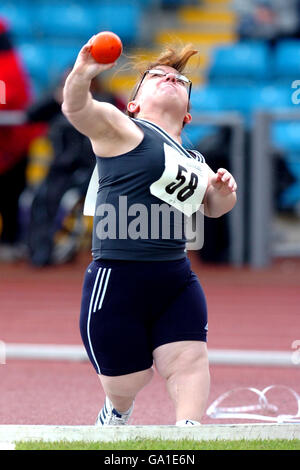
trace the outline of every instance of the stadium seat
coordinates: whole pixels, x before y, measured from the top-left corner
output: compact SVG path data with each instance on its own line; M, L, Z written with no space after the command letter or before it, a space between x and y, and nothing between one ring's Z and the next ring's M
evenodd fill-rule
M227 83L233 80L260 81L269 79L271 71L270 64L270 50L265 42L248 41L250 42L242 42L231 45L216 48L212 55L211 64L208 70L208 75L210 80L215 80Z
M271 83L267 85L254 87L250 98L251 100L251 111L254 112L260 110L272 111L281 109L285 108L291 108L293 105L291 97L292 95L292 90L288 87L271 82Z
M36 8L36 21L39 33L42 37L59 38L69 38L74 39L79 38L83 40L88 40L96 31L96 22L92 10L79 4L65 3L59 3L55 1L53 2L41 2Z
M291 98L292 93L290 89L284 86L276 85L271 82L267 85L255 85L247 86L239 84L235 85L234 84L226 85L212 83L202 89L197 89L192 92L192 98L191 102L193 111L211 111L238 112L242 114L248 124L251 122L253 113L262 110L273 110L292 107L293 105Z
M32 37L34 33L34 27L32 21L32 9L29 2L20 0L18 3L11 1L4 1L6 0L0 2L0 17L4 18L7 22L10 28L13 37L19 38L20 37L25 38Z
M211 111L220 111L222 107L222 95L216 87L210 86L205 86L192 89L191 98L191 105L192 111L196 112Z
M219 95L218 90L213 87L207 86L201 87L196 87L192 89L191 100L191 110L190 110L195 122L197 113L213 112L217 112L222 111L222 106L220 94ZM212 125L196 125L192 124L188 125L184 128L183 141L184 145L191 146L192 143L195 146L205 137L212 134L216 131L216 127Z
M274 73L277 79L282 79L287 78L288 80L298 78L300 74L300 40L282 40L277 44L274 55Z
M42 85L47 86L49 81L49 64L47 56L43 47L42 47L37 43L29 42L25 42L18 45L17 50L23 62L28 73L32 80L37 82Z
M241 113L243 117L247 117L251 112L251 99L250 97L253 92L252 87L247 87L240 85L225 85L212 83L203 88L201 92L197 90L192 100L192 111L203 112L236 112Z
M187 148L192 148L197 149L198 146L202 139L210 135L212 135L216 132L217 128L216 126L208 125L197 125L189 124L184 128L182 136L182 141L183 145Z
M94 15L97 22L98 30L109 30L114 32L119 35L124 44L132 44L138 37L140 29L142 9L140 7L135 1L119 1L117 0L112 3L106 1L99 3L98 9L94 11Z
M37 94L41 93L44 90L55 85L60 79L67 69L73 65L79 50L79 46L76 47L76 44L68 46L60 44L56 42L48 42L41 41L33 43L32 42L20 44L17 49L28 73L34 85L34 88Z
M278 146L284 150L291 152L300 152L300 122L279 122L273 124L271 133L272 137L272 141Z
M235 85L233 83L229 85L215 85L214 87L216 92L219 94L221 106L221 111L234 112L238 112L247 117L251 112L252 96L254 92L253 86L247 86L239 84Z
M68 69L73 66L77 56L81 47L81 44L74 43L69 45L65 45L55 41L48 44L47 43L43 46L48 52L50 60L49 63L49 78L51 83L57 82L66 71Z

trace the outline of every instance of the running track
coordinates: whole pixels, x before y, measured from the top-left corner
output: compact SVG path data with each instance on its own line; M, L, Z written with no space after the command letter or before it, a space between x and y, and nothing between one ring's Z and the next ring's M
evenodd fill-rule
M300 260L279 260L269 269L252 271L248 268L235 269L227 266L212 266L203 264L192 251L190 257L194 271L197 273L206 293L209 312L209 333L208 347L212 349L236 349L290 351L293 340L300 340ZM24 343L81 344L78 323L82 280L85 269L90 260L90 254L82 253L74 263L63 266L38 269L23 263L9 265L0 263L0 340L9 343ZM93 423L104 398L98 379L89 363L8 360L5 365L0 365L0 424L30 424L89 425ZM241 386L262 388L274 384L286 385L300 393L300 364L297 368L222 366L212 365L211 370L211 390L208 405L223 392ZM156 374L151 384L141 391L137 398L131 424L141 425L152 424L174 424L174 412L162 380ZM281 412L295 413L296 409L294 402L286 408L286 394L279 390L274 395L274 400L281 403ZM205 417L203 423L217 423L240 422L231 420L215 420ZM238 402L243 405L248 404L246 395Z

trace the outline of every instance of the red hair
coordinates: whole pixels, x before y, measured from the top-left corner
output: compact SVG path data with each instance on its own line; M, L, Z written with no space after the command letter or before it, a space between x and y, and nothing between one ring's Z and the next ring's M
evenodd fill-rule
M168 66L173 68L179 72L179 73L183 73L188 63L189 59L193 56L198 53L190 43L178 50L173 48L169 46L155 59L149 62L140 62L136 67L138 71L140 76L130 96L129 101L131 101L134 95L138 85L145 71L152 69L158 66ZM130 117L134 117L133 113L127 112Z

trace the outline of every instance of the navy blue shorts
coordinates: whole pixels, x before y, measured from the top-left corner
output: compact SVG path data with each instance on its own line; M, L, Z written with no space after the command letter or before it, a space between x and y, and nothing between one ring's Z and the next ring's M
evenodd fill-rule
M179 260L150 262L107 260L93 261L86 270L83 288L80 321L81 336L90 360L99 375L115 376L132 373L150 368L153 363L152 351L163 344L177 341L190 340L207 341L207 312L205 296L197 277L191 270L189 258Z

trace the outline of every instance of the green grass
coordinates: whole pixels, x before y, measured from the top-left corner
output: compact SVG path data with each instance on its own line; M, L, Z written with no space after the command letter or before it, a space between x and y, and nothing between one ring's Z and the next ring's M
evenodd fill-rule
M300 450L300 440L251 440L229 441L204 441L182 440L175 441L155 439L144 439L140 440L111 442L85 442L81 441L75 442L66 442L66 441L47 443L42 441L30 442L20 442L16 443L16 450Z

